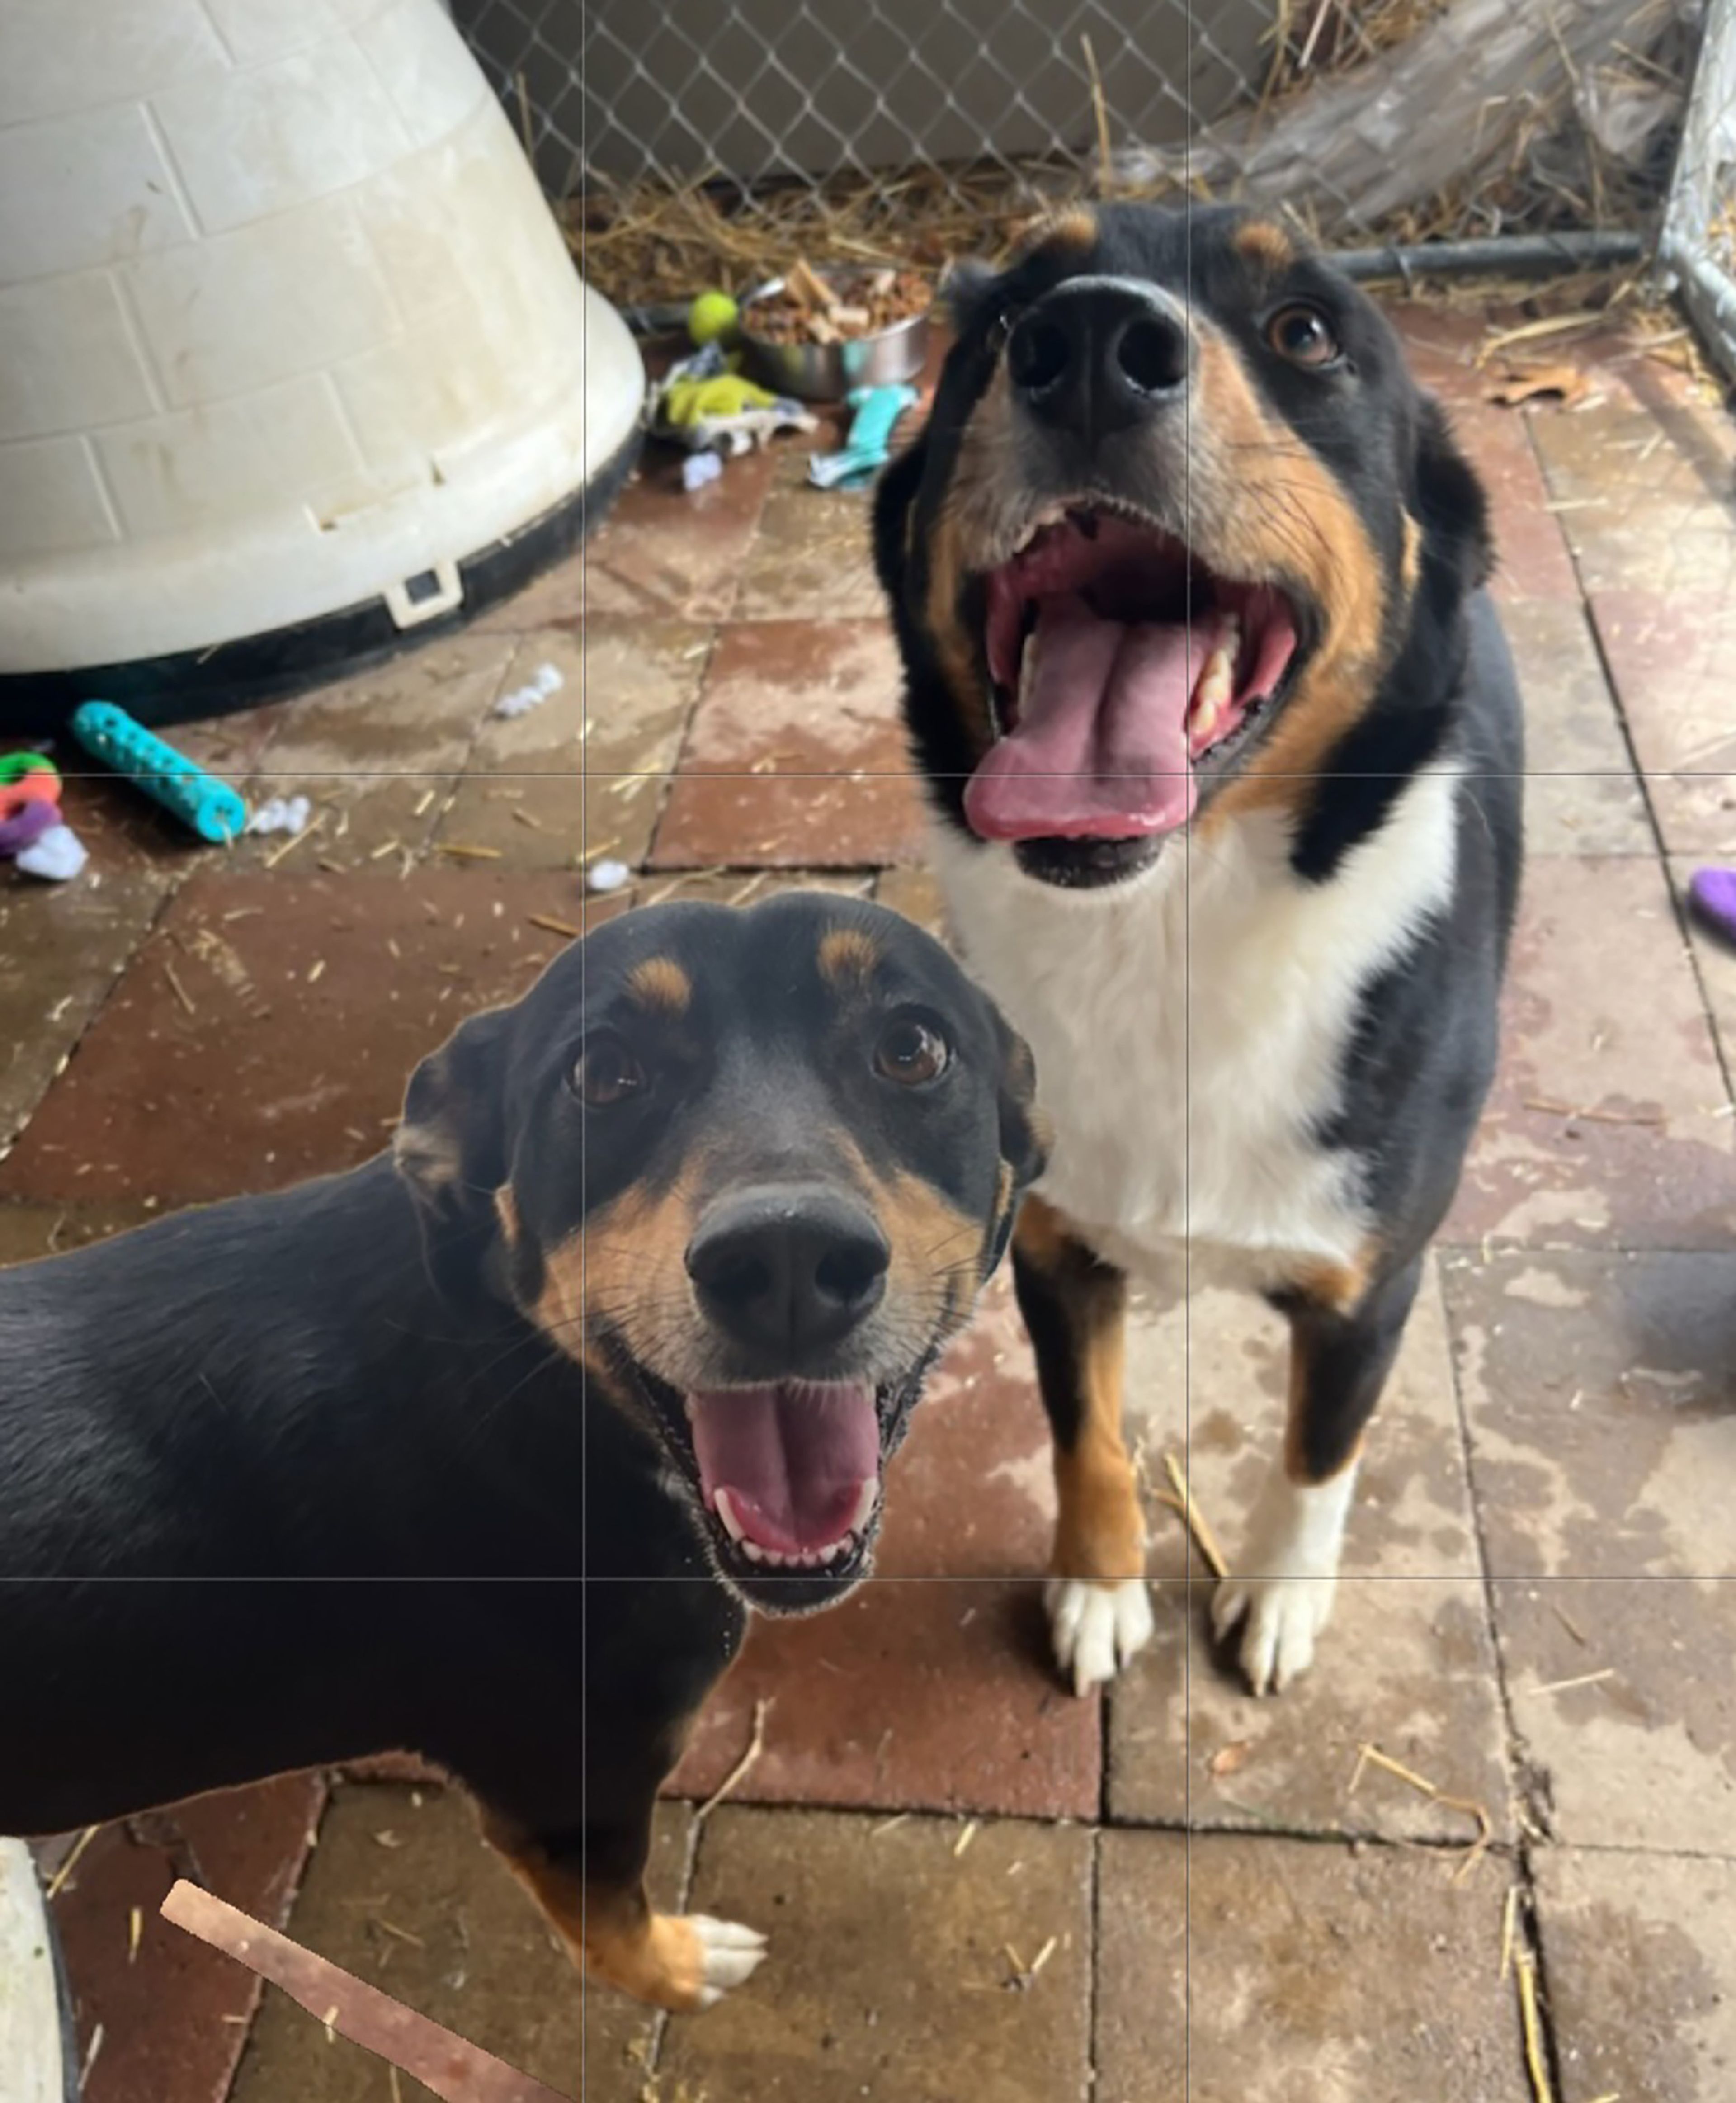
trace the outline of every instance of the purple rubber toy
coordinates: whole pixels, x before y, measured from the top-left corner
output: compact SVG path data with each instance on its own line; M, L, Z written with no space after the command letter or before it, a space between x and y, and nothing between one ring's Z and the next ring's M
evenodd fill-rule
M64 821L57 803L39 798L20 805L11 816L0 821L0 855L12 856L33 844L44 833Z
M1703 920L1728 941L1736 945L1736 869L1708 868L1696 871L1690 881L1689 893L1690 902Z

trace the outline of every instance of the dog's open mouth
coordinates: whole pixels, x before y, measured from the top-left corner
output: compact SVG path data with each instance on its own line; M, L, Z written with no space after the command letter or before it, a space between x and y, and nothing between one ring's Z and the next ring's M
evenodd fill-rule
M767 1569L819 1572L844 1565L867 1538L879 1503L881 1458L880 1417L876 1390L868 1383L815 1384L789 1382L690 1393L686 1408L705 1507L747 1563Z
M1046 511L1010 559L988 573L985 642L1000 734L966 786L965 814L979 837L1010 842L1150 840L1186 824L1197 802L1197 764L1227 749L1281 687L1299 650L1299 616L1279 589L1214 576L1181 541L1119 508L1078 505Z
M730 1584L766 1612L799 1612L835 1600L867 1574L880 1523L884 1465L903 1439L926 1364L900 1383L794 1381L680 1392L638 1366L633 1372L661 1426L664 1441L698 1495L713 1558Z

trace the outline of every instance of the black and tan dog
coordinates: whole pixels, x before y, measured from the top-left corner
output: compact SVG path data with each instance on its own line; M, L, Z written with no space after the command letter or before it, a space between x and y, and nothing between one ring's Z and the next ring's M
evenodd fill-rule
M1493 1071L1498 995L1521 861L1521 723L1509 656L1485 585L1492 561L1481 488L1374 305L1280 226L1241 212L1121 206L1050 225L1005 273L970 273L956 289L957 329L926 434L887 471L877 500L877 554L908 671L908 723L931 793L935 861L965 959L1032 1043L1055 1138L1051 1164L1015 1235L1015 1274L1056 1443L1059 1520L1049 1603L1059 1656L1081 1688L1111 1676L1150 1634L1140 1513L1121 1426L1122 1334L1129 1277L1172 1287L1231 1281L1264 1296L1290 1319L1290 1432L1214 1614L1257 1692L1305 1669L1330 1607L1357 1457Z
M758 1963L761 1937L730 1923L652 1915L642 1886L654 1801L698 1708L738 1648L749 1605L771 1615L817 1610L845 1596L869 1567L886 1460L903 1437L924 1375L1000 1258L1021 1189L1039 1166L1028 1054L936 942L881 908L801 893L741 911L680 905L622 916L562 955L518 1004L470 1020L414 1076L393 1156L284 1194L224 1203L0 1276L0 1683L15 1695L0 1741L0 1832L57 1831L282 1771L410 1746L460 1776L481 1801L487 1827L593 1976L672 2009L707 2006Z

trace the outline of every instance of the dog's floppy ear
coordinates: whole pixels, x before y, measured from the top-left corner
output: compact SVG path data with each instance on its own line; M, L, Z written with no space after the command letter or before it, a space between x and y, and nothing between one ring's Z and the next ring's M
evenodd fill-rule
M978 259L963 258L955 261L945 270L938 288L939 301L955 336L964 336L979 322L986 305L999 285L999 273L988 264Z
M924 474L926 453L926 435L920 434L889 463L879 477L872 493L872 538L875 569L881 587L895 607L900 606L908 562L907 537L909 515Z
M1487 582L1494 566L1487 499L1481 482L1460 449L1444 407L1432 395L1423 394L1420 401L1415 432L1413 502L1423 536L1423 561L1433 581L1460 597Z
M992 1276L1004 1254L1023 1192L1046 1167L1052 1138L1046 1119L1036 1104L1036 1065L1028 1043L1010 1027L992 1003L988 1003L1000 1058L997 1092L999 1150L1008 1172L1006 1202L988 1251L983 1277Z
M411 1079L393 1148L395 1165L415 1201L430 1272L438 1289L457 1296L479 1289L483 1259L499 1232L494 1194L508 1180L508 1164L502 1106L508 1010L487 1011L464 1022L446 1044L419 1065Z

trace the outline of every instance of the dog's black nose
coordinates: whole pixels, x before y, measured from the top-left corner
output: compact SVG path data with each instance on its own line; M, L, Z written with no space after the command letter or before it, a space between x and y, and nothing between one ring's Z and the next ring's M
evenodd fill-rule
M761 1189L723 1199L708 1211L686 1252L686 1266L704 1310L730 1338L761 1353L799 1354L825 1348L841 1340L877 1306L883 1296L890 1250L875 1221L862 1207L830 1189L784 1186Z
M1006 346L1009 376L1016 396L1041 421L1092 439L1130 427L1181 398L1193 367L1194 340L1186 311L1179 300L1157 286L1117 279L1080 278L1066 282L1028 310L1015 326Z

